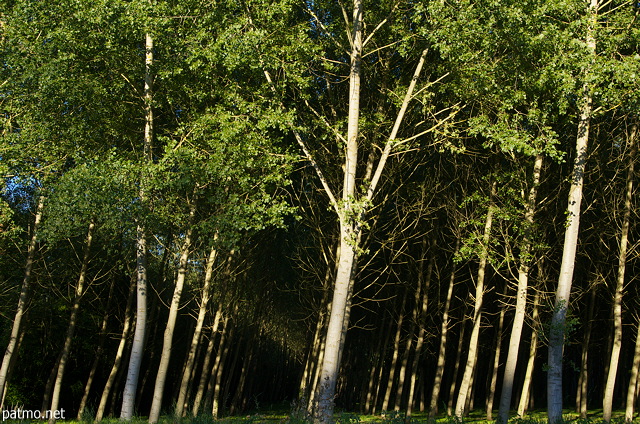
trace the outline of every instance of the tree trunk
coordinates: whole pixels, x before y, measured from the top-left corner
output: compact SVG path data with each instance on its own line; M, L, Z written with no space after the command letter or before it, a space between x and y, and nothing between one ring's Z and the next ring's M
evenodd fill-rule
M84 293L84 288L89 260L90 251L93 238L93 234L95 227L95 222L93 219L89 225L83 255L81 269L75 291L75 295L68 327L59 362L51 401L50 410L54 411L58 409L61 387L66 365L69 355L73 338L75 331L77 322L77 318L81 299ZM48 423L53 424L56 420L54 414L52 413Z
M99 422L102 420L110 393L116 379L121 364L132 322L131 311L133 304L133 297L136 287L135 281L131 283L126 307L124 317L123 329L113 365L103 390L98 408L96 412L95 422Z
M415 329L418 319L422 290L422 286L418 284L414 298L414 305L412 313L412 318L410 322L409 329L407 334L405 350L403 352L402 358L398 375L398 382L394 405L394 411L399 411L403 397L406 374L407 367L413 344Z
M625 420L628 424L632 422L634 414L634 408L637 395L638 375L640 367L640 320L637 325L635 349L634 351L633 366L631 367L630 374L629 384L627 392L625 415Z
M386 336L379 338L378 345L374 353L374 357L372 361L367 390L365 399L363 412L368 415L372 415L375 413L376 405L376 396L379 385L375 383L380 380L382 373L384 353L386 350L386 346L388 346L393 328L393 320L389 318L389 322L388 326L386 325L387 315L385 312L382 322L381 327L389 327L385 332Z
M107 311L104 316L100 328L99 339L99 343L93 363L89 373L81 401L78 409L77 420L80 421L82 419L93 383L98 366L104 352L104 344L106 340L110 306L112 298L115 282L112 281L109 291L106 310Z
M405 291L400 309L394 340L394 348L387 384L382 406L382 412L385 413L388 409L392 389L395 376L395 372L397 365L397 361L399 356L400 342L402 330L402 326L404 319L404 310L406 303L407 295L407 291Z
M349 303L350 286L356 255L354 242L358 237L358 231L357 223L350 217L352 213L352 205L356 191L356 172L357 168L360 101L361 58L363 43L362 35L363 29L363 9L362 0L353 0L353 30L351 42L349 96L348 129L345 158L343 190L342 194L343 206L339 212L340 240L340 254L338 258L338 268L334 284L332 304L326 335L320 383L317 394L318 406L314 420L318 424L330 424L333 419L334 400L339 369L339 360L341 348L345 338L343 333L345 317L345 313Z
M476 284L475 301L473 320L473 326L468 348L468 355L465 370L456 402L455 413L456 417L460 419L465 415L465 407L470 396L472 376L475 370L477 358L478 343L482 313L482 307L484 291L484 281L488 257L488 250L494 210L493 203L491 199L487 212L484 229ZM496 188L496 183L493 181L491 191L491 198L493 198Z
M539 317L539 311L538 307L540 296L540 292L536 291L534 296L532 318L532 332L528 360L524 378L522 391L518 407L518 416L523 417L527 409L530 395L531 385L538 343L538 336L537 329Z
M446 299L444 304L439 348L436 369L429 408L429 419L434 418L438 410L437 404L440 392L445 365L446 349L449 325L449 311L455 283L456 269L455 263L454 263L451 271ZM460 238L457 238L456 245L453 257L455 258L459 250Z
M136 321L135 331L123 397L121 419L127 421L133 418L140 369L144 352L144 344L146 329L147 305L147 256L146 229L140 222L137 227L137 244L136 248L137 266L137 278ZM153 109L152 105L153 91L153 78L152 74L153 60L153 39L148 32L145 36L145 83L144 92L145 114L144 149L144 159L147 163L151 161L152 151L153 125ZM146 198L144 177L141 177L140 190L140 201L145 202Z
M222 316L221 309L218 309L215 316L210 339L208 343L203 364L200 378L195 398L193 403L192 414L194 417L198 415L199 410L206 386L210 373L209 366L215 342L217 330Z
M591 293L590 298L587 319L584 330L584 335L582 343L581 362L580 376L578 382L576 402L576 409L580 416L580 418L587 419L587 403L588 375L588 354L590 345L590 341L593 325L593 320L596 297L596 287L595 283L591 288L590 293Z
M636 150L635 141L636 128L634 127L629 138L629 162L627 170L626 188L622 227L620 236L619 247L619 257L617 277L613 308L614 318L614 335L608 376L607 378L603 403L603 417L604 421L609 422L611 417L615 384L622 342L622 302L628 246L628 238L632 205L634 174L634 166Z
M413 407L415 390L421 353L426 334L426 318L428 306L428 293L430 288L431 278L435 261L435 254L436 238L434 234L431 245L431 254L427 269L425 274L423 270L427 247L426 237L423 237L422 244L423 253L419 264L418 285L424 285L420 312L418 322L419 329L415 352L411 369L411 375L410 380L408 400L406 412L405 423L410 424Z
M486 405L486 419L489 421L493 419L492 416L498 373L500 363L501 345L502 345L504 321L506 308L504 304L500 307L500 311L498 327L496 338L496 345L494 355L494 360L492 366L491 380L488 389L488 393ZM504 294L506 297L507 286L505 283Z
M214 245L211 249L207 262L201 300L195 328L182 377L175 414L178 417L183 417L186 406L188 387L191 380L196 357L196 349L200 343L202 330L210 298L211 284L213 273L213 268L217 255L217 250ZM214 238L214 242L217 237L217 232Z
M22 320L26 312L32 271L36 248L38 232L38 228L42 219L45 199L44 196L39 196L35 214L35 218L30 241L28 247L25 267L25 271L17 308L14 318L8 345L7 346L0 369L0 393L4 393L6 389L8 373L13 358L17 351L16 349L21 331Z
M459 364L460 365L464 343L464 339L465 327L467 317L466 316L465 311L463 311L463 315L460 324L460 329L458 345L455 358L453 374L449 392L449 396L447 404L447 415L451 417L453 410L454 396L457 384L457 381L460 368Z
M218 419L220 410L220 402L222 387L222 379L225 361L230 349L230 344L228 340L232 338L234 330L234 326L233 325L227 330L230 324L229 321L229 316L225 320L223 336L221 339L214 369L215 374L211 374L213 378L215 378L212 390L212 416L214 419ZM224 338L225 334L228 338Z
M508 420L513 389L513 385L519 352L519 349L526 311L529 273L530 269L533 225L536 206L537 190L539 184L543 158L542 154L538 153L535 158L533 170L533 181L527 199L525 207L525 232L519 257L518 280L515 314L509 341L509 347L506 361L497 422L506 424Z
M181 296L188 269L188 264L189 256L192 244L193 226L193 222L195 214L195 206L192 204L188 221L188 227L182 247L179 262L179 266L168 318L164 332L162 352L155 383L152 404L149 417L149 423L154 424L158 421L160 414L169 363L171 355L173 336L180 306Z
M557 287L554 307L549 334L548 364L547 381L547 398L548 402L547 411L549 424L559 424L562 420L562 367L566 320L573 277L579 230L583 184L586 164L592 102L592 88L589 79L590 69L584 69L585 79L581 96L578 103L580 112L576 142L576 154L571 179L567 210L567 223L564 242L561 266ZM598 0L590 0L590 5L587 13L589 20L586 37L586 45L594 59L596 52L595 28L597 24Z

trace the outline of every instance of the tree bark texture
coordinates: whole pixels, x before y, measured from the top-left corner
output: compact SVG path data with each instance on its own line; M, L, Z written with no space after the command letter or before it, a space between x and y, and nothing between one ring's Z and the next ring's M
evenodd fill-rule
M549 424L559 424L562 420L562 377L563 351L566 329L566 317L568 309L578 241L582 196L586 163L592 104L592 88L590 82L585 81L579 101L579 118L576 142L576 154L572 171L567 210L567 220L560 272L556 290L556 294L549 335L547 386L547 412ZM586 45L594 59L596 51L595 29L597 22L598 0L591 0L588 11L589 17L586 38ZM584 70L585 80L589 77L590 70Z
M144 353L144 346L147 316L147 253L146 230L144 226L139 223L137 229L137 243L136 250L137 272L136 322L134 338L132 346L124 392L120 419L127 421L133 418L141 364ZM153 109L152 105L153 91L153 81L152 70L154 59L154 46L152 37L148 32L145 36L145 84L144 91L145 113L144 146L144 162L150 162L152 151L153 125ZM140 201L144 202L146 197L144 177L141 177L140 190Z

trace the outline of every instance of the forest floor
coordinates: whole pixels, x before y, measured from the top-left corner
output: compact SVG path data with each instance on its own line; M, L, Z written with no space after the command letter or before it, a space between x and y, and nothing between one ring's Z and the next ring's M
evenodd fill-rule
M259 411L251 414L229 417L213 420L211 416L204 415L196 417L178 419L169 415L162 416L158 424L264 424L306 424L311 422L309 418L295 412L283 410L274 410L270 411ZM392 411L384 415L362 415L350 412L339 412L335 414L336 424L405 424L405 413L400 411ZM451 424L471 423L476 424L495 424L495 415L493 420L486 420L486 410L474 410L461 423L453 417L440 414L433 419L429 419L427 413L418 412L413 414L410 423ZM572 410L566 409L564 415L566 424L602 424L602 409L589 410L587 419L582 419ZM546 410L537 410L531 412L522 418L512 417L509 424L547 424ZM624 424L624 411L614 411L611 424ZM59 421L65 424L93 424L92 419L78 421ZM102 424L123 424L119 419L103 419ZM146 418L141 417L133 420L129 424L148 424ZM8 420L3 423L12 424L25 423L28 421L14 421ZM634 423L640 423L640 419L636 418Z

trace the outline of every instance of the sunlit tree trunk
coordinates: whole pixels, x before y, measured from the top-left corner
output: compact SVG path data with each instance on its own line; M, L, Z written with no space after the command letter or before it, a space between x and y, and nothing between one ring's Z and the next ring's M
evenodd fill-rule
M39 196L36 208L34 223L28 248L27 253L24 276L19 297L17 309L15 313L8 345L7 345L0 370L0 393L4 393L6 389L7 381L10 365L16 352L19 338L21 334L21 327L23 318L26 312L27 303L28 299L33 265L34 261L37 242L38 228L42 219L45 199L44 196Z
M475 301L473 319L473 326L467 351L468 355L465 370L458 394L455 409L455 416L461 419L465 414L466 405L470 396L472 377L476 367L478 344L482 314L482 308L484 292L484 282L488 257L488 249L494 213L493 200L491 200L487 211L483 235L478 272L476 282ZM494 182L491 189L491 197L493 198L496 188L496 183Z
M640 365L640 320L637 325L636 336L636 340L633 360L633 364L630 371L630 377L627 392L625 414L625 420L628 424L633 420L634 412L634 408L637 396L638 376Z
M559 424L562 420L562 400L563 396L562 381L563 350L565 337L566 317L569 304L578 239L583 185L587 154L592 104L592 89L590 81L585 81L579 101L579 118L576 142L576 154L572 171L567 210L567 220L560 273L557 286L554 307L549 334L547 385L547 410L549 424ZM586 45L591 55L595 58L596 51L595 28L597 24L599 0L591 0L588 12L588 24L586 38ZM585 80L589 79L590 70L584 69Z
M514 380L526 310L529 273L530 269L532 240L532 228L534 221L537 193L543 160L542 154L537 154L534 163L532 184L525 205L525 232L519 257L518 282L514 320L510 336L508 350L503 379L499 409L497 421L507 424L512 396Z
M144 352L144 345L146 329L147 307L147 253L146 230L142 223L138 223L136 238L137 277L136 320L135 332L124 391L120 418L127 421L133 418L140 369ZM150 162L152 153L153 123L153 109L152 105L153 91L153 81L152 70L154 59L153 39L148 32L145 37L145 83L144 91L145 113L144 148L144 162ZM146 198L144 176L140 188L140 201L144 202Z
M58 409L60 393L62 386L62 380L64 376L65 369L69 355L77 323L80 301L84 293L85 282L89 261L90 250L93 238L93 234L95 227L95 222L92 220L89 226L85 243L80 274L77 282L71 314L68 327L59 362L51 401L50 410L54 411ZM48 421L51 424L56 421L53 413Z
M96 413L95 422L98 422L102 420L107 404L109 396L110 395L116 379L124 354L132 323L132 314L131 310L133 306L133 300L136 286L135 282L131 284L124 316L123 328L113 365L104 387Z
M193 403L192 414L193 416L197 416L201 405L210 372L209 366L215 342L217 330L222 316L221 308L216 311L216 312L210 338L207 347L203 364L200 378L195 398Z
M190 211L189 224L180 253L179 266L174 291L171 302L169 314L164 333L162 351L155 382L153 399L149 417L149 423L154 424L158 421L162 404L164 390L173 342L173 337L181 299L182 292L188 270L188 264L189 256L192 244L193 228L193 220L195 213L195 206L192 206Z
M521 417L526 413L528 406L532 382L533 373L538 344L538 334L537 332L539 316L539 308L538 308L540 296L540 292L536 291L534 296L532 318L532 331L527 366L525 373L517 414Z
M493 407L500 363L501 348L504 328L504 321L506 309L504 303L500 308L499 321L497 330L495 350L494 351L494 360L492 366L491 378L488 390L486 405L486 418L489 422L492 418ZM504 295L506 295L507 286L504 287Z
M451 384L449 390L449 396L447 404L447 415L450 416L452 415L454 406L454 396L457 385L457 383L464 344L465 336L466 315L463 311L463 316L460 322L460 330L458 342L458 346L456 352L456 356L454 364L454 369L452 375L452 379Z
M354 243L358 235L357 225L350 216L354 197L356 193L356 175L358 156L358 145L360 102L361 59L363 43L362 35L363 27L363 7L362 0L353 0L353 26L350 64L348 130L345 155L344 176L342 191L343 208L339 213L340 241L340 254L338 258L338 268L334 283L332 305L326 336L320 383L318 390L318 407L315 418L316 424L327 424L333 421L333 404L339 368L340 347L344 340L343 330L344 326L345 314L349 300L350 286L356 254Z
M200 302L197 320L184 369L179 391L175 414L179 417L183 416L184 411L186 407L187 395L189 383L191 379L196 358L196 351L201 339L202 329L208 308L209 301L211 296L211 284L213 277L213 268L217 255L217 247L212 247L207 261L203 286L202 291L202 298Z
M622 303L628 247L629 230L632 208L633 187L634 179L634 165L636 153L635 136L636 130L635 125L628 142L629 148L629 162L627 170L626 187L622 226L619 241L619 256L616 286L614 297L613 313L614 319L614 332L612 349L603 402L603 417L604 421L609 422L611 417L615 384L622 342Z

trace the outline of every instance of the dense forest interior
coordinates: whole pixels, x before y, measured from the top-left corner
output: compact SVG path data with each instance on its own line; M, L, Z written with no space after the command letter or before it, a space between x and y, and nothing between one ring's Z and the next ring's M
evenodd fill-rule
M240 0L0 0L0 292L1 408L67 411L66 419L143 418L154 424L164 415L221 417L283 407L318 423L332 423L337 409L370 415L399 410L408 420L416 412L465 418L474 409L501 423L535 409L546 410L550 424L558 424L568 409L609 422L615 409L632 421L638 402L640 355L640 230L636 165L640 112L640 3L636 0Z

